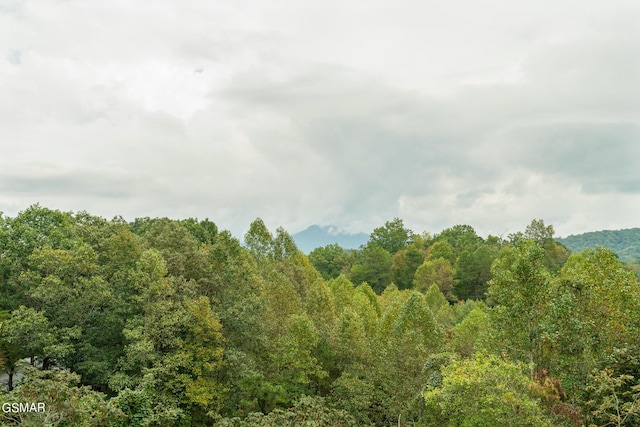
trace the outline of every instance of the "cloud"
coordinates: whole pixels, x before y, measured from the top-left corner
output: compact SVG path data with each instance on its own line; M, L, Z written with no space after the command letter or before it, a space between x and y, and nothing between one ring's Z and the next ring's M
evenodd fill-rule
M31 171L23 171L19 174L3 174L0 178L0 191L10 191L28 197L38 196L44 194L50 197L76 198L94 197L112 199L128 199L141 191L150 192L154 190L151 181L144 186L140 185L145 179L133 179L126 171L101 170L103 171L85 170L66 171L62 174L56 167L48 171L44 166ZM136 182L136 186L132 187L131 182Z
M591 193L607 193L611 192L636 193L640 191L636 172L640 164L638 157L640 150L637 143L640 136L640 128L637 124L625 122L621 123L603 123L583 122L577 123L543 124L518 129L503 137L507 140L518 141L517 148L510 152L509 159L530 169L552 175L558 175L570 178L581 185L582 190Z
M218 2L213 6L195 1L138 5L123 1L97 5L29 0L0 8L0 47L4 58L0 66L0 209L10 214L35 202L76 210L95 208L98 215L208 217L240 235L258 215L272 227L283 225L293 233L313 223L366 232L398 215L416 230L437 231L457 223L467 223L486 233L513 232L540 216L565 234L609 227L638 226L632 213L640 208L637 147L640 106L640 36L636 22L639 8L627 2L606 5L543 1L531 8L496 0L482 5L461 1L448 6L406 0L393 6L384 1L311 3ZM625 212L609 213L603 206L625 206Z

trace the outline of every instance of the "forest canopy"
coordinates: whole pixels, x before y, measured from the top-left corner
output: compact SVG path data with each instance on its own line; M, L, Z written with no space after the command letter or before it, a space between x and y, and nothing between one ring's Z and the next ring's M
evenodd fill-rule
M413 232L397 217L374 229L367 243L355 251L328 244L304 256L285 229L269 230L260 218L252 222L242 242L208 219L139 218L131 222L119 217L109 220L83 212L63 212L34 205L12 217L0 216L0 417L2 425L117 426L388 426L575 426L640 425L640 290L636 266L623 263L613 251L600 246L574 253L555 240L553 227L539 220L507 238L479 236L470 225L457 225L434 234ZM12 411L14 402L44 402L44 412Z

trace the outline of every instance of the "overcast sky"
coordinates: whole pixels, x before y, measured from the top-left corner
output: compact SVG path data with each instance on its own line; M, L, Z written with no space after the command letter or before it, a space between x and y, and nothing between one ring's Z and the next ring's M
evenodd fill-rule
M109 218L119 214L130 220L138 216L207 217L240 237L256 217L294 233L312 224L333 225L350 232L368 232L394 217L401 217L412 230L436 232L456 224L471 224L481 236L521 231L535 217L554 225L558 236L598 230L640 227L640 3L636 0L483 0L332 0L108 1L0 0L0 210L10 217L34 203L67 211L85 211Z

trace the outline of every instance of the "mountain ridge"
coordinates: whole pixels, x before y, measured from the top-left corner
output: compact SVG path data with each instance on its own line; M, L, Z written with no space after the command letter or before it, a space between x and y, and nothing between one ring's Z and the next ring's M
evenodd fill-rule
M626 262L632 262L640 258L640 228L629 228L631 229L593 231L575 235L570 235L564 238L556 238L555 240L565 246L573 252L580 252L586 249L593 249L598 245L606 247L610 249L618 255L621 261Z
M332 226L321 226L314 224L299 232L292 235L296 244L301 251L307 254L316 248L336 243L345 249L356 249L367 242L369 238L369 234L363 233L356 233L354 234L342 232L335 233L336 227Z

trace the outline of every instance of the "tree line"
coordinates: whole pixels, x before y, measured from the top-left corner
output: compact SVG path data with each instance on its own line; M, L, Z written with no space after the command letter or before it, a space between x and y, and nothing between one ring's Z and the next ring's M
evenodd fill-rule
M607 247L616 253L623 262L627 262L640 263L640 228L631 228L633 229L615 230L605 230L585 233L577 235L571 235L564 238L556 239L561 243L573 251L578 252L590 248L592 249L599 245Z
M115 426L367 426L594 426L640 424L640 287L635 269L604 247L572 253L553 239L553 227L539 220L507 238L479 237L469 225L458 225L435 234L414 234L398 217L373 230L366 245L351 252L332 244L303 255L285 229L269 230L261 219L254 220L242 242L207 219L140 218L130 222L118 217L108 220L91 214L63 212L34 205L12 218L0 216L0 365L5 375L0 403L46 401L45 413L0 413L4 425Z

